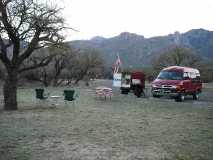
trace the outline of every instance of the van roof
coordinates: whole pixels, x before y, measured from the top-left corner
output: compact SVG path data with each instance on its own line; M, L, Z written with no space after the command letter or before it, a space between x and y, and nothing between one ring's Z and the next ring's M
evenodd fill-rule
M169 66L171 67L164 68L163 71L173 70L177 71L186 72L190 72L199 73L199 70L194 68L179 66Z

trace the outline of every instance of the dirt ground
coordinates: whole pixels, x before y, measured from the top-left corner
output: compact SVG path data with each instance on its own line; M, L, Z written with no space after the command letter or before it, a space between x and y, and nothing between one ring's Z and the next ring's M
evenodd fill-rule
M213 84L204 84L204 90L199 101L193 101L191 97L188 97L185 102L177 103L172 99L164 98L158 99L150 97L150 93L147 90L147 98L136 98L133 94L125 95L120 95L118 89L113 88L114 95L111 99L107 99L96 97L94 89L97 86L111 86L111 81L100 80L94 82L88 87L73 87L79 95L75 103L65 103L62 96L59 100L50 99L43 101L36 100L34 88L19 88L18 93L19 111L7 112L2 110L3 100L2 93L0 97L0 160L48 160L46 159L55 160L170 160L212 160L213 152ZM64 96L62 94L65 87L51 88L45 89L52 95Z

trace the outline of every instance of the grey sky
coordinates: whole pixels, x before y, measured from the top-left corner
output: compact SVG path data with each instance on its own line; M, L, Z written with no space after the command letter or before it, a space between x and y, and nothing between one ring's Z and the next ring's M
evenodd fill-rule
M90 39L91 37L99 35L99 36L110 37L117 35L122 32L126 31L135 33L143 35L146 37L165 35L172 33L176 31L185 32L191 29L200 28L208 29L209 30L213 30L213 0L62 0L65 9L64 13L68 23L70 26L80 31L81 32L67 32L67 39Z

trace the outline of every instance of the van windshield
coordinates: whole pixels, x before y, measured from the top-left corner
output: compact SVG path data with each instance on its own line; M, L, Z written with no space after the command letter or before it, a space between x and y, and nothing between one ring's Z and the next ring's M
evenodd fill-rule
M183 73L174 71L161 71L158 76L157 78L159 79L166 80L183 80Z

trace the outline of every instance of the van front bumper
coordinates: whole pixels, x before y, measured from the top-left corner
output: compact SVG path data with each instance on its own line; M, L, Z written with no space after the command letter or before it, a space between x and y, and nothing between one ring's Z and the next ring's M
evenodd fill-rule
M151 92L152 92L153 95L162 96L167 96L176 97L179 95L179 91L178 93L176 89L172 89L168 88L170 89L166 88L152 88Z

